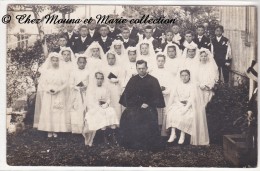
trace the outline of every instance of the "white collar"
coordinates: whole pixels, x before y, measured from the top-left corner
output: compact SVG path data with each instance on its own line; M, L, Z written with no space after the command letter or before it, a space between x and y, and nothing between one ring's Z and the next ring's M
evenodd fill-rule
M68 32L67 31L68 35L73 35L73 31L72 32Z
M145 39L148 41L152 42L154 39L153 37L150 37L148 40L145 36L144 40Z
M139 75L140 78L143 78L147 76L147 72L146 75L142 76Z
M115 26L114 28L109 27L109 31L112 32L115 30Z
M198 35L198 38L201 39L202 39L203 35L201 36Z
M218 42L219 42L222 37L223 36L218 37L217 35L216 38Z
M128 39L124 39L123 37L123 40L126 44L129 40L129 37Z
M90 33L94 33L95 31L95 29L91 30L89 30Z
M87 37L88 36L84 37L81 36L81 40L85 40Z
M106 37L102 37L101 35L101 39L104 41L108 40L107 39L107 35Z

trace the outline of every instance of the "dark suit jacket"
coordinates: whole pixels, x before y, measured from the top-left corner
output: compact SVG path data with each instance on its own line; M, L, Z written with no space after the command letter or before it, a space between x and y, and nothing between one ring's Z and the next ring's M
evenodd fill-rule
M90 36L94 42L95 41L96 41L100 35L99 31L96 29L95 29L93 37L92 38L90 34L87 36Z
M88 35L84 42L81 41L81 37L78 38L75 42L75 48L74 53L78 53L86 50L88 47L93 41L91 37L89 36Z
M139 40L139 39L138 35L137 35L139 31L138 30L137 28L133 27L133 29L131 30L129 38L135 41L136 42L140 41Z
M214 57L218 66L221 66L226 65L224 64L229 61L226 60L226 56L228 47L227 42L229 41L226 37L222 36L219 42L218 42L216 37L215 36L212 40L213 51Z
M122 31L117 28L115 28L113 32L110 32L109 30L108 37L109 37L113 39L113 40L121 38L120 37L120 35L119 35L121 32Z
M66 32L63 34L67 37L68 43L67 41L67 46L71 48L74 53L75 47L75 41L76 41L79 36L80 38L79 34L78 34L74 32L73 33L70 39L69 38L68 32Z
M124 42L123 38L120 38L120 40L123 42L124 46L125 50L126 49L130 46L134 47L134 45L135 47L137 43L132 39L129 38L129 39L127 43L125 42Z
M211 46L210 39L207 37L203 35L203 36L201 40L200 42L198 38L199 37L194 38L193 42L194 40L194 44L195 42L197 44L199 49L203 47L203 48L207 48L207 49L211 50Z
M101 37L101 36L97 38L97 40L102 48L104 52L105 53L110 50L110 47L113 41L114 40L110 37L107 37L106 42L103 42L102 38Z
M164 32L161 30L157 28L155 28L155 31L153 33L153 38L155 39L160 43L161 42L161 38L160 38Z

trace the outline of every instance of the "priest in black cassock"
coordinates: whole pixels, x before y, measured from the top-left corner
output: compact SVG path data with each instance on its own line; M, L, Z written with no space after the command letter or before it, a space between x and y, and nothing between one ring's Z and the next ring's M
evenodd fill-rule
M157 79L147 73L147 62L143 60L139 60L136 62L136 66L138 74L132 77L127 84L125 89L120 99L120 104L126 108L122 114L120 125L120 129L119 144L127 148L137 149L152 150L157 150L162 148L163 146L160 141L160 134L158 126L158 117L157 108L164 108L165 104L161 88Z

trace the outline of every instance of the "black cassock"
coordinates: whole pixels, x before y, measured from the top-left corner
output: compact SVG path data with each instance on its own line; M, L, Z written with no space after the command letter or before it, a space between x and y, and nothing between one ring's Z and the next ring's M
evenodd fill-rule
M140 149L155 150L162 147L160 140L160 134L158 124L158 117L157 108L161 108L165 107L165 104L163 96L158 80L151 75L147 74L146 76L142 78L138 75L132 77L129 81L120 99L120 104L126 108L122 114L119 131L120 135L119 141L121 145L127 148ZM146 108L141 108L143 103L147 104L150 106Z

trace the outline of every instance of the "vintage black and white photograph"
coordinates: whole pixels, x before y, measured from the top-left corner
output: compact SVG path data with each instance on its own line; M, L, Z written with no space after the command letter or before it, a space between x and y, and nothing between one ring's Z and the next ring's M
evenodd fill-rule
M7 5L7 16L11 18L2 18L2 22L6 22L6 47L7 51L6 58L6 161L8 166L44 166L119 167L175 167L256 168L258 159L257 122L257 86L258 67L257 58L257 30L257 6L199 5L155 5L149 4L121 5L101 4L97 5L75 4L14 4Z

